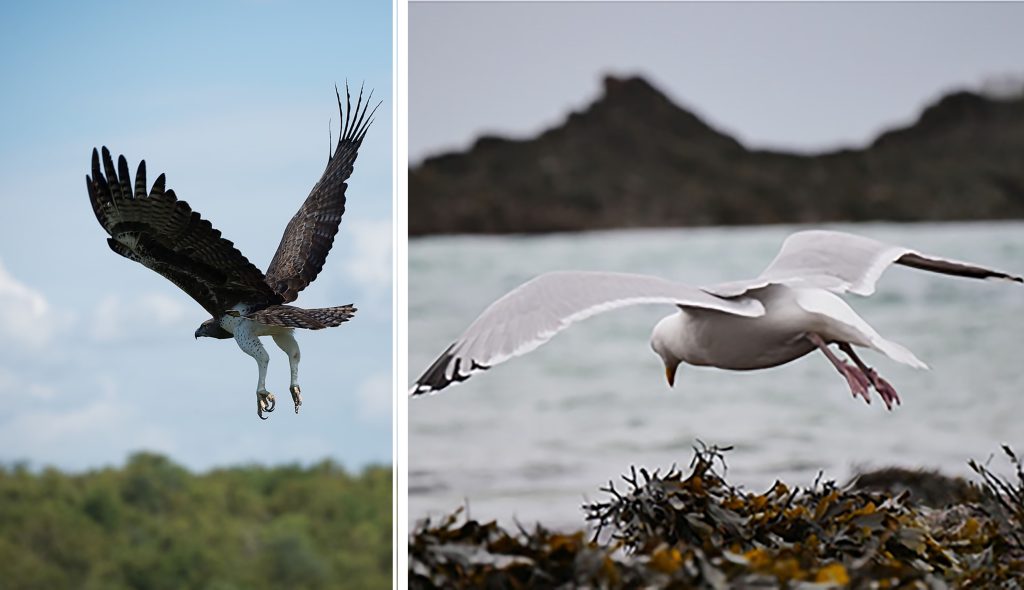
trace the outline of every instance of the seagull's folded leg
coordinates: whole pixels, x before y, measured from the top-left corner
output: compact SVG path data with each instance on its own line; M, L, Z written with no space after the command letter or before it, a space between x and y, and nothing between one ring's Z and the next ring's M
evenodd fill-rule
M845 353L856 363L859 368L870 381L872 385L882 398L887 408L891 410L894 404L900 405L901 401L896 391L892 385L881 377L876 371L865 364L854 351L852 347L847 343L840 343L839 347Z
M806 337L821 350L838 371L842 375L846 378L852 394L855 397L860 396L864 399L866 403L870 404L871 400L869 388L871 384L870 378L859 368L851 365L838 358L828 347L826 342L818 335L810 332Z

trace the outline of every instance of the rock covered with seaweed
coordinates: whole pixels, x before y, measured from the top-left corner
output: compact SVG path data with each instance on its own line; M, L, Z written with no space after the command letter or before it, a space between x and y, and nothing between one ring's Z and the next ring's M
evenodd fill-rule
M437 522L421 522L410 539L410 588L830 588L927 588L972 587L1024 588L1024 469L1009 447L1002 449L1016 470L1016 481L1000 477L976 461L970 464L981 481L969 484L933 473L903 472L903 484L895 485L900 475L891 471L842 486L820 479L807 489L793 488L779 481L763 493L748 492L727 482L723 448L697 448L688 470L671 469L665 474L632 469L621 487L608 482L606 500L583 506L592 532L557 533L538 525L531 530L508 531L496 524L463 519L458 511ZM938 497L918 492L946 488Z

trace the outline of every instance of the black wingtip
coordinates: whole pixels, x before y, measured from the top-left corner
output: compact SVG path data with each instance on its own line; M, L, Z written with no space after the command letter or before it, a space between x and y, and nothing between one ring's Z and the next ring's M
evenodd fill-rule
M359 146L369 127L373 123L375 114L383 103L382 99L371 107L374 92L372 88L366 96L364 101L365 82L361 82L355 107L351 103L351 95L347 78L345 82L346 94L346 103L344 108L341 104L340 95L337 85L335 87L341 121L341 133L339 137L338 146L347 142Z
M332 161L343 144L347 143L359 146L374 120L374 116L384 100L380 100L370 108L374 92L372 88L364 99L365 81L361 83L354 110L351 101L351 93L347 78L344 84L346 91L346 98L345 105L342 105L339 86L335 84L336 101L338 105L340 130L338 143L334 144L330 136L331 148L328 159L328 164Z
M476 372L489 370L490 366L471 360L467 371L463 372L462 359L456 358L453 351L458 343L453 343L436 359L413 385L409 392L410 397L426 394L434 394L446 388L455 383L460 383L466 380ZM450 364L451 368L451 378L447 375Z
M350 91L348 82L347 77L345 81L346 95L345 127L345 135L348 136L349 119L351 112L351 102Z
M166 178L164 173L161 173L157 178L154 183L150 191L150 197L157 197L165 193Z
M137 168L135 183L135 198L143 198L147 196L146 167L145 160L141 160Z
M122 193L127 198L131 198L133 195L132 187L130 185L130 174L127 161L123 155L119 155L118 162L118 175Z

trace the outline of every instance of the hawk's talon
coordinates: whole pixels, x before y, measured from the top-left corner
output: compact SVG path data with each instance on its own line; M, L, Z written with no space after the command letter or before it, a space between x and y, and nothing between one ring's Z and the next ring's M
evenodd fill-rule
M302 404L301 395L301 390L298 385L294 385L289 388L291 393L294 404L294 410L297 415Z
M257 392L257 409L258 415L261 420L265 420L270 416L264 416L264 412L269 413L273 412L276 407L276 398L271 392Z

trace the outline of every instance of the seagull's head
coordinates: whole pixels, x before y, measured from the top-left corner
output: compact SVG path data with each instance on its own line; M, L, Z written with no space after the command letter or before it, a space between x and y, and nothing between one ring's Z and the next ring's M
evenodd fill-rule
M670 387L674 387L675 376L681 360L673 350L681 332L681 314L673 314L662 319L653 329L650 342L653 350L664 362L666 378Z
M197 340L200 337L208 337L222 339L230 338L233 336L221 327L219 321L216 319L212 318L203 322L196 330L194 335Z

